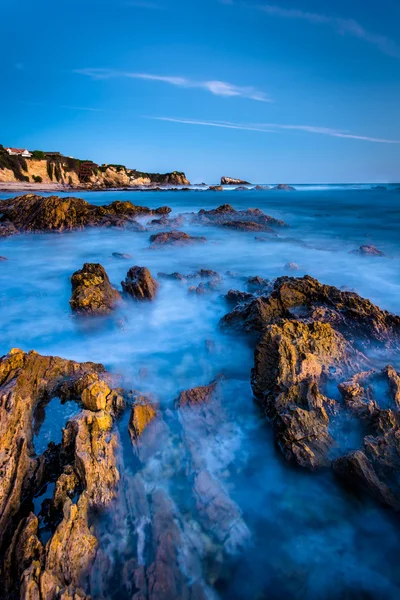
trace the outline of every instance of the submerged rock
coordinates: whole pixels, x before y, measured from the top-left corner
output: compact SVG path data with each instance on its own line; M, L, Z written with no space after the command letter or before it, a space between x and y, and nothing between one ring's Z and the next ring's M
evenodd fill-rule
M373 245L362 245L359 249L351 251L352 254L357 254L365 256L378 256L382 257L386 255L385 254Z
M284 269L288 271L295 271L299 270L299 266L297 263L291 262L289 262L285 264Z
M3 256L2 256L0 256L0 262L5 262L9 260L5 257Z
M241 231L253 231L272 232L273 230L265 224L251 221L240 221L232 220L221 224L222 227L233 229Z
M120 282L125 293L137 300L154 300L159 286L157 282L151 275L149 270L145 267L134 266L128 272L125 281Z
M180 246L195 243L204 243L207 241L205 237L195 236L190 236L189 234L179 231L171 231L169 232L163 232L150 236L150 242L152 247L159 247L165 245L176 245Z
M108 205L101 206L93 205L80 198L51 196L47 197L38 196L33 194L28 194L7 200L0 201L0 235L12 235L18 232L28 232L51 231L58 232L79 229L89 226L121 226L128 224L141 232L144 228L134 220L138 217L148 215L168 214L172 210L166 206L154 210L149 208L135 205L129 202L115 201Z
M207 402L212 398L215 393L219 381L218 379L205 386L200 386L181 392L176 402L177 406L181 408L187 406L192 406L200 404Z
M73 274L71 279L72 285L72 296L70 300L70 304L73 311L77 313L98 315L110 313L121 300L121 295L116 289L112 287L105 269L100 264L94 263L85 263L82 269L77 271Z
M295 191L296 189L296 188L287 184L279 184L271 189L274 189L272 190L290 191Z
M131 254L125 253L113 252L112 255L113 258L124 260L128 260L133 258Z

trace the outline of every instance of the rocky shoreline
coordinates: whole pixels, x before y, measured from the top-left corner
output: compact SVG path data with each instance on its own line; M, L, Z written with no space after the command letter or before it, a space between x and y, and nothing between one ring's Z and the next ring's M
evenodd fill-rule
M226 427L223 390L233 376L228 372L180 392L166 409L139 384L134 388L124 377L109 373L102 364L69 360L13 348L0 361L0 596L6 600L85 600L121 596L132 600L209 599L212 579L223 581L229 578L230 559L245 553L251 544L251 533L235 495L217 476L208 454L200 450L199 431L205 432L206 445ZM227 349L236 337L245 337L254 354L253 368L248 378L256 405L260 408L258 419L273 429L274 443L284 460L313 477L318 472L331 471L336 485L359 497L369 499L398 514L400 504L400 374L390 363L378 368L373 358L377 352L383 359L400 351L400 318L354 292L327 285L308 275L267 280L260 275L243 278L239 287L222 294L222 282L239 279L232 272L220 273L205 267L190 272L154 273L127 254L114 253L114 258L127 261L125 278L117 283L101 264L88 262L71 274L70 312L79 324L98 318L106 322L122 303L137 317L137 308L154 304L166 285L174 303L174 286L182 286L191 298L212 298L223 305L225 313L218 326ZM257 209L236 210L229 204L171 217L169 206L153 209L119 201L99 206L77 198L45 197L29 194L0 202L0 238L47 232L62 234L91 227L119 228L146 234L148 252L184 252L187 247L207 247L208 238L177 229L188 224L224 232L233 230L239 237L262 231L273 238L290 225ZM50 442L43 453L36 452L34 438L44 420L47 407L56 398L63 404L74 403L78 410L66 422L60 443ZM165 470L185 480L185 507L179 510L166 482ZM350 450L341 442L340 422L360 432L360 445ZM178 440L173 454L159 466L159 450L168 439ZM213 554L219 557L212 576L206 581L201 567ZM216 452L223 473L225 446ZM160 485L156 487L148 472L155 468ZM212 362L215 343L210 339L207 348ZM352 255L379 257L379 253L366 251ZM110 531L117 540L113 552ZM45 493L38 509L34 503ZM231 364L232 371L241 369L239 364ZM287 270L295 270L294 263L288 263Z

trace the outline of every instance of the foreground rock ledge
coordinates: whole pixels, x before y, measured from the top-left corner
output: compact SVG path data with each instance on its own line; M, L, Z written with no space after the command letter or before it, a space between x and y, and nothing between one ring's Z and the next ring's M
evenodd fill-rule
M138 229L144 229L136 222L136 217L156 215L168 215L172 210L165 206L153 210L147 207L137 206L127 201L115 201L108 205L99 206L91 204L81 198L51 196L45 197L32 194L28 194L6 200L0 201L0 236L12 235L22 232L38 232L47 231L60 232L79 229L90 226L120 226L129 225Z
M97 541L91 529L90 516L94 509L98 510L108 506L115 496L119 475L116 458L117 436L113 428L114 420L124 406L124 398L113 386L112 378L100 364L75 362L56 357L46 357L33 352L26 353L18 349L14 349L0 360L0 468L2 475L0 482L0 553L3 563L1 570L0 597L5 598L53 599L87 598L84 590L88 573L96 555ZM52 397L58 397L64 402L73 399L83 408L66 426L61 444L50 443L48 449L40 456L36 456L33 444L33 422L37 420ZM51 482L55 482L55 489L48 510L47 525L52 532L46 544L41 540L40 519L28 510L33 509L32 499ZM97 396L104 394L95 411L87 410L88 400L93 394L93 384L98 385Z

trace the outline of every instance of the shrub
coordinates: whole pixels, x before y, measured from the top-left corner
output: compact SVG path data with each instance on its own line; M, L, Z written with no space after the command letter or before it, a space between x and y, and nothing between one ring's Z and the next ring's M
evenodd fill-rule
M39 150L34 150L32 153L32 158L36 159L41 160L46 158L46 156L44 152Z
M42 181L43 181L41 176L33 175L32 178L35 183L42 183Z

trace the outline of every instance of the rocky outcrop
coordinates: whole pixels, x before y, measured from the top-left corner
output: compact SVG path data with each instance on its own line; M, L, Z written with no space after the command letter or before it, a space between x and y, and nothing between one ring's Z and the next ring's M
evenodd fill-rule
M136 300L142 301L143 300L154 300L156 296L159 285L155 279L151 275L149 270L145 267L134 266L129 270L125 279L121 284L124 292Z
M194 218L194 222L206 225L213 225L253 231L271 231L271 228L278 228L286 226L284 222L269 216L259 209L236 210L230 204L224 204L215 209L209 210L201 209Z
M123 226L128 225L138 230L144 229L135 219L142 216L151 215L166 215L172 210L165 206L154 210L146 207L137 206L129 202L116 201L108 205L101 206L93 205L81 199L73 197L60 197L54 196L44 197L30 194L0 201L0 232L3 231L3 235L12 235L19 232L36 232L47 231L60 232L98 226Z
M219 192L223 192L223 188L224 187L215 185L216 186L209 186L208 191Z
M302 278L283 277L276 280L272 293L247 299L238 297L240 303L222 321L223 327L238 327L258 336L252 375L252 388L256 398L272 421L278 446L287 459L303 467L314 469L331 464L333 448L337 445L331 425L341 412L350 411L371 433L364 438L363 456L356 454L339 457L333 466L336 472L344 479L351 479L355 488L363 487L391 506L396 506L400 480L393 481L394 474L400 471L399 423L398 404L400 397L400 378L393 367L388 367L380 374L392 396L392 408L381 407L378 399L373 399L373 386L365 387L365 383L377 375L369 370L370 362L362 352L367 351L371 344L400 349L400 318L380 309L369 301L352 292L345 292L323 284L308 276ZM325 390L333 386L337 386L343 398L343 403L328 397Z
M83 598L88 598L84 590L89 572L96 555L97 542L90 525L90 512L107 507L115 496L119 475L116 463L116 434L112 431L115 417L124 405L124 400L117 389L112 389L112 380L102 365L91 363L78 363L56 357L47 357L15 349L0 359L0 444L3 451L0 458L0 556L5 558L0 572L5 574L0 586L2 598L15 598L19 589L21 598ZM95 406L95 412L85 409L68 422L61 445L51 443L44 454L36 456L33 444L33 422L38 411L43 411L52 398L58 396L63 402L73 399L83 406L89 406L88 397L99 396L92 390L96 383L103 393L101 406ZM40 522L44 517L29 512L33 497L50 482L56 482L49 514L50 540L45 544L41 541ZM72 502L70 497L78 495L76 502Z
M131 410L128 428L132 443L137 443L145 430L155 418L157 414L154 404L148 396L137 396Z
M185 406L192 406L206 402L207 402L212 398L215 393L218 384L218 380L216 380L205 386L201 386L184 391L181 392L176 402L177 407L181 408Z
M100 264L92 263L85 263L82 269L78 270L73 274L71 279L72 285L72 296L70 300L71 309L76 313L96 315L106 314L112 311L121 299L120 293L112 287L105 269Z
M221 177L221 185L250 185L249 182L239 179L232 178L228 177L224 176L226 177Z
M181 231L172 231L168 232L161 232L157 234L150 236L151 247L156 248L166 245L182 246L195 243L204 243L207 241L205 237L197 236L191 236L188 234Z

